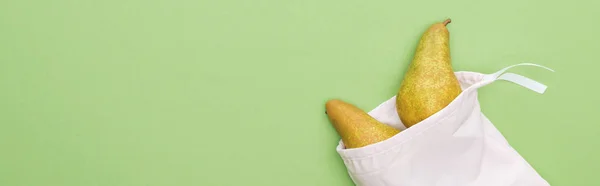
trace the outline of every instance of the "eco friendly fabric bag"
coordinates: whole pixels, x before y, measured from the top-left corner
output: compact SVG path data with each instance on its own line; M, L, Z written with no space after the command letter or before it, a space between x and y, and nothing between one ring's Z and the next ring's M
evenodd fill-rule
M528 78L512 73L504 73L509 69L516 66L525 65L535 66L553 70L536 64L524 63L507 67L493 74L485 74L474 72L455 72L463 91L455 100L442 110L419 123L407 129L403 125L397 115L394 96L368 113L379 121L399 129L406 129L395 136L384 141L364 147L351 149L345 149L341 139L336 149L343 161L351 178L356 185L363 186L545 186L549 185L510 145L502 135L481 111L477 96L477 89L499 80L505 80L518 84L541 94L545 92L546 86Z

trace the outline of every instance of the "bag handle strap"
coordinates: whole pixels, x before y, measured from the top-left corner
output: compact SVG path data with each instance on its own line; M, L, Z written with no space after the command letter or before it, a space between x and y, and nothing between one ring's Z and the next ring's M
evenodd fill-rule
M543 84L531 79L517 74L511 73L506 73L506 71L514 67L519 66L533 66L543 68L552 72L554 72L554 70L544 66L536 64L530 63L521 63L506 67L494 73L485 75L484 77L484 81L489 83L493 82L497 80L502 80L509 81L529 89L538 93L543 94L547 88L547 86Z

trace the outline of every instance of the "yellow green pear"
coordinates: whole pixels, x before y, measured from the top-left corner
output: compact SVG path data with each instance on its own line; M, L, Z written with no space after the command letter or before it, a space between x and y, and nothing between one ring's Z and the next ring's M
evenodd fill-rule
M326 102L326 112L333 126L341 138L346 148L357 148L362 147L382 141L391 137L400 132L399 130L378 121L362 110L351 104L337 99L333 99Z
M419 42L413 59L403 78L396 99L397 112L402 122L406 127L410 127L425 119L439 111L445 107L457 97L462 91L458 80L454 73L451 62L449 39L449 32L446 26L450 22L450 18L442 22L436 23L430 26L422 36Z

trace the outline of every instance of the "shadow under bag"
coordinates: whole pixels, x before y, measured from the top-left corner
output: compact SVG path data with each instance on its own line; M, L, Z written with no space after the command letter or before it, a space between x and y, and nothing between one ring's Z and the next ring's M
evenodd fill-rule
M512 73L504 73L510 68L523 65L534 66L552 70L539 65L527 63L509 66L493 74L485 74L474 72L455 72L463 91L453 102L440 111L410 128L406 129L400 120L396 111L395 96L387 100L368 113L380 122L404 130L400 133L384 141L364 147L352 149L345 149L341 139L336 149L343 161L352 180L359 186L549 186L548 182L541 177L518 152L513 149L504 137L481 111L477 95L477 89L499 80L506 80L517 84L541 94L545 92L547 86L523 76Z

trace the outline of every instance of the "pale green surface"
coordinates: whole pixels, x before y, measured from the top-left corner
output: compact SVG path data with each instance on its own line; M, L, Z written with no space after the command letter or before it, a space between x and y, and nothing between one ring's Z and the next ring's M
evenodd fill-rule
M499 82L479 90L483 110L519 152L553 185L600 185L596 170L600 164L599 90L597 86L600 43L599 1L466 1L283 1L269 0L247 1L156 1L128 0L93 1L59 0L51 1L1 0L0 5L0 186L116 186L205 185L352 185L335 148L338 138L324 115L324 102L330 98L342 98L368 111L394 94L420 35L432 23L450 17L451 47L455 70L467 70L487 73L515 63L530 62L546 65L555 69L557 73L526 67L512 70L549 85L548 93L540 95L508 82Z

